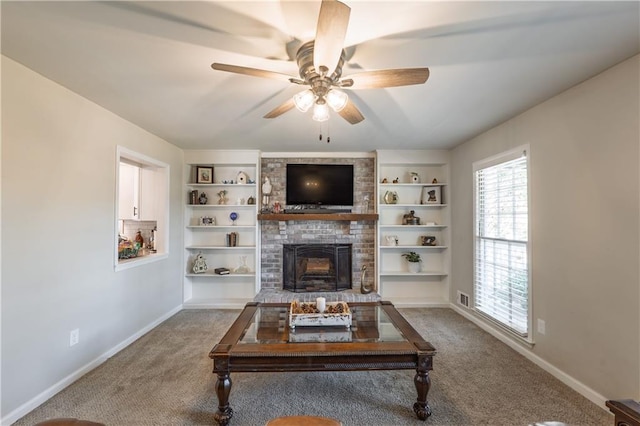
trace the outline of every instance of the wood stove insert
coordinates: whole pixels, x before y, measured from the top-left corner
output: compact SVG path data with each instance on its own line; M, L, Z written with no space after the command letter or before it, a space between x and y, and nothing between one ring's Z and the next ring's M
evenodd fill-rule
M295 292L330 292L352 289L352 244L288 244L283 246L283 289Z

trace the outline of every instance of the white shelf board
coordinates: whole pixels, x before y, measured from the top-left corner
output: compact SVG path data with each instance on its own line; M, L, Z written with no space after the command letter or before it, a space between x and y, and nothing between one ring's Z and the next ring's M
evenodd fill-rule
M443 271L423 271L415 273L406 271L381 271L379 276L447 276L448 274Z
M436 203L431 204L427 203L428 204L406 204L402 203L392 204L382 204L382 203L378 205L381 208L403 207L419 208L424 207L426 208L431 207L431 208L436 207L445 207L448 205L446 204L434 204Z
M195 245L197 246L190 246L184 247L188 250L237 250L252 249L252 250L256 248L256 246L237 246L233 247L225 246L200 245Z
M239 184L233 183L234 184L228 183L213 183L209 184L195 183L186 183L187 187L192 188L216 187L231 187L229 186L238 187L255 187L256 183Z
M223 275L217 274L212 271L212 272L201 273L199 274L192 273L188 273L184 276L189 277L204 278L208 279L212 278L217 279L227 279L230 277L250 277L255 278L255 273L240 274L236 274L232 272L229 274L225 274Z
M197 208L248 208L257 209L257 208L256 204L186 204L187 207L199 209Z
M424 249L439 250L443 250L448 248L448 246L434 246L412 245L408 245L386 246L382 245L381 244L380 249L388 250L397 249Z
M446 225L412 225L390 224L379 224L380 228L391 229L397 228L402 229L414 229L418 228L427 229L440 229L445 228L448 226Z
M445 186L448 184L439 182L437 183L384 183L380 183L380 187L414 187L435 186Z
M255 225L188 225L187 228L192 229L206 229L210 230L223 229L255 229Z

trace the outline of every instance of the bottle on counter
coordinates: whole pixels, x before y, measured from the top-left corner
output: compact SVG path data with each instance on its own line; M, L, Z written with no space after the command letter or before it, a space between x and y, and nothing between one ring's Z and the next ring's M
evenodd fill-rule
M142 231L138 230L135 237L135 245L137 249L141 249L142 248L144 244L144 240L141 234L141 232Z

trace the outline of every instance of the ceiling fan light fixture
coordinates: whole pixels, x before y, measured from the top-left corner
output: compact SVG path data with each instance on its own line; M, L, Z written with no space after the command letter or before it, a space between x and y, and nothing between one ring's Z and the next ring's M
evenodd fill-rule
M343 91L335 89L331 89L326 96L326 101L333 110L337 112L341 111L347 104L348 99L348 95Z
M327 103L316 103L314 106L313 114L312 119L319 122L327 121L329 118L329 109Z
M314 104L315 98L315 94L309 89L302 91L293 96L293 101L296 107L299 111L304 112L308 111L310 107Z

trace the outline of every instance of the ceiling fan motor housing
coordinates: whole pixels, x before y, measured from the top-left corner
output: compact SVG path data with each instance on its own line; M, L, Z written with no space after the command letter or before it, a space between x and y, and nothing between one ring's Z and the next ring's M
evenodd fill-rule
M309 41L301 46L298 51L296 57L300 76L305 82L311 86L313 92L319 97L324 97L329 90L334 85L339 85L338 81L342 74L342 70L345 60L345 52L343 48L340 58L334 72L328 77L314 67L314 41Z

